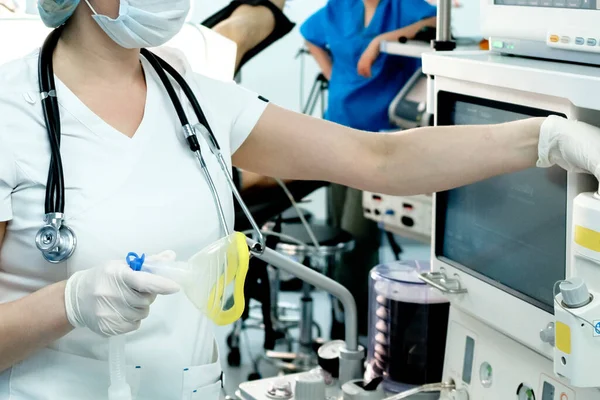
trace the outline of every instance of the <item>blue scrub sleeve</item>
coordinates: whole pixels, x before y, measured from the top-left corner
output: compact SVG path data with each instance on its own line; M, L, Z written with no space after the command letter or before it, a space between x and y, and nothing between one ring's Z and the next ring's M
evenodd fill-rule
M300 29L301 35L309 42L319 47L324 48L328 45L326 37L327 35L326 27L329 22L327 19L327 7L323 7L307 19L302 25Z
M402 27L408 26L420 21L424 19L436 16L437 12L437 8L434 6L423 0L401 0L401 23Z
M0 222L10 221L13 217L12 204L12 193L17 184L17 168L15 159L5 143L4 144L0 138Z

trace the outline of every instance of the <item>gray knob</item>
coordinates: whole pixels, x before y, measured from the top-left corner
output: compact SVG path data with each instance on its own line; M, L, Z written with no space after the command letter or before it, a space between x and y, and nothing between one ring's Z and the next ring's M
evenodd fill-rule
M466 389L462 388L461 389L457 389L452 391L450 394L450 398L453 400L469 400L469 395Z
M547 327L541 331L540 332L540 338L543 342L552 345L550 346L555 346L555 324L553 323L549 323Z
M585 283L582 278L574 277L560 284L560 288L563 299L564 304L569 308L579 308L584 306L590 303L590 294Z
M380 385L376 390L365 390L364 380L354 380L346 383L342 386L343 400L382 400L386 398L385 393Z
M303 374L298 377L296 381L295 394L295 400L325 400L326 392L326 388L324 380L322 376L315 374L310 373L306 374Z
M290 382L282 378L275 381L268 389L266 393L268 398L275 400L287 400L293 398L293 393Z

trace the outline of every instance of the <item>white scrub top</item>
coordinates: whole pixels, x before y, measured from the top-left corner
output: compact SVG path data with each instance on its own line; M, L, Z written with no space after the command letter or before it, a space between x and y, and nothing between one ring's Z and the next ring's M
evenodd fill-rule
M77 233L78 246L74 256L65 263L54 265L45 262L35 245L35 235L43 223L45 190L50 158L50 149L43 118L38 85L38 52L0 67L0 221L9 221L0 254L0 303L14 301L53 283L68 279L74 272L101 265L110 260L124 260L128 252L153 254L173 249L183 261L220 237L220 225L212 195L195 158L182 137L181 126L168 95L151 66L142 58L148 87L144 118L136 134L130 138L115 130L90 110L57 78L57 88L62 124L62 155L65 175L67 224ZM221 369L210 322L181 294L159 297L138 332L127 335L128 380L137 399L188 399L217 400L221 389ZM86 329L76 329L63 338L0 374L0 399L23 400L82 400L106 399L109 384L107 340ZM192 73L184 59L171 53L168 61L182 72L194 90L228 162L250 133L268 104L258 96L230 82L217 81ZM205 157L228 217L229 226L233 226L233 201L223 174L205 142L200 139ZM198 121L181 91L180 97L192 124Z

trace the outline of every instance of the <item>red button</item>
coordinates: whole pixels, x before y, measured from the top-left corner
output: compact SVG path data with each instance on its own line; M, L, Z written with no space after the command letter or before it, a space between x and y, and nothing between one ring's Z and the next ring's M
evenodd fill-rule
M560 400L569 400L567 395L566 393L562 393L560 397Z

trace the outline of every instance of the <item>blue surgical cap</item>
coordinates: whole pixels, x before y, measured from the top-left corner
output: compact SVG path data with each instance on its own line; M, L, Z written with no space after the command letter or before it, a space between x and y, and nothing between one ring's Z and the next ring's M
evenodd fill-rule
M41 18L45 25L51 28L55 28L63 24L72 16L80 1L81 0L38 0L38 8Z

